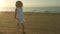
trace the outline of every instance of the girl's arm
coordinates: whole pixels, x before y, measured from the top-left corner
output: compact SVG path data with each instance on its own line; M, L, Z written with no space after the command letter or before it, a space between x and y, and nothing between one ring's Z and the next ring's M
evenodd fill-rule
M16 17L17 15L17 9L15 9L15 18L18 18Z

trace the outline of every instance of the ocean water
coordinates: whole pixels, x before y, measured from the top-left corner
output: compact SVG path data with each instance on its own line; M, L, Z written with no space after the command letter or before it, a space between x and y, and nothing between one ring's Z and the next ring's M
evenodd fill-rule
M60 7L24 7L23 10L25 12L39 12L50 13L60 13ZM9 7L11 8L3 8L2 11L14 12L15 10L15 8L13 7ZM0 11L1 11L1 10L0 9Z

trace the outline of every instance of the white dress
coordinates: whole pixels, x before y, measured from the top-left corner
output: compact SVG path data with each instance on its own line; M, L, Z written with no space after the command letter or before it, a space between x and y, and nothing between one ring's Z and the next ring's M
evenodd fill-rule
M17 13L18 17L17 15L19 23L24 23L24 17L23 12L23 8L15 8L17 9Z

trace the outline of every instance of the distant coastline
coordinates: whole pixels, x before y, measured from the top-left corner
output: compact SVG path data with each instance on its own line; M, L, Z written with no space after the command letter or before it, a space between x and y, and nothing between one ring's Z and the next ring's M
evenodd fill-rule
M37 12L48 13L60 13L60 7L24 7L23 10L25 12ZM0 12L14 12L15 10L15 8L13 7L8 7L6 8L0 9Z

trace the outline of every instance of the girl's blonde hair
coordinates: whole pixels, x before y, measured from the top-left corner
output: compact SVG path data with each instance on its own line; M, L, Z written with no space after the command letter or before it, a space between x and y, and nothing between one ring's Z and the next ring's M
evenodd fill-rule
M20 1L17 1L16 3L16 7L22 7L23 5L24 4Z

